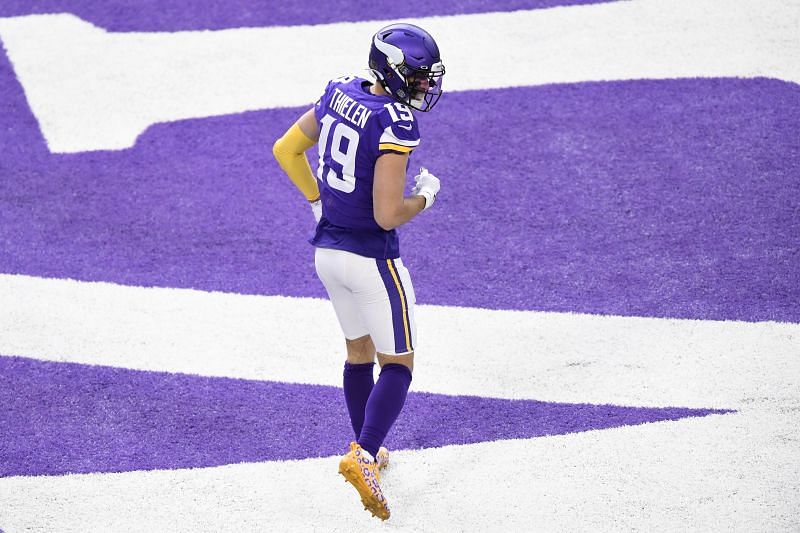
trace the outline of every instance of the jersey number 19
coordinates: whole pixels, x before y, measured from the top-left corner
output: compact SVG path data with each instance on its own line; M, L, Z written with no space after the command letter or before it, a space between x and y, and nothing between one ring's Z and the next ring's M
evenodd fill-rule
M329 186L345 193L351 193L355 188L355 164L358 145L360 138L358 132L346 124L339 122L333 117L327 114L321 118L321 127L319 143L319 164L317 176L320 181L326 180ZM333 164L329 166L325 163L325 153L329 153ZM342 151L343 138L347 140L345 150ZM331 126L336 123L332 133L332 139L328 139L331 135Z

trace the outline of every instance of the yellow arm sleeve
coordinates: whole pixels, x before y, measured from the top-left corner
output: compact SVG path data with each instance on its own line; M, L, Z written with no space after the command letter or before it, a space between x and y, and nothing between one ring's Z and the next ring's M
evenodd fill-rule
M273 146L273 154L278 163L294 184L304 195L308 201L312 202L318 200L320 195L317 181L312 172L305 151L317 143L305 135L298 125L294 124Z

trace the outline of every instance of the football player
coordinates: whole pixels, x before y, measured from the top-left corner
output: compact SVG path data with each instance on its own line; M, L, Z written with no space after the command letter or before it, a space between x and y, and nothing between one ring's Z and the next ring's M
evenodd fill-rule
M444 69L437 44L428 32L412 24L393 24L382 28L373 36L368 65L375 81L349 76L330 81L316 105L301 116L275 144L272 150L281 167L309 202L318 225L310 241L315 247L315 267L332 303L345 338L347 355L343 376L344 395L355 437L339 466L340 473L357 489L365 508L384 521L391 513L380 487L380 470L388 461L388 451L381 445L402 409L412 378L416 333L414 316L415 296L409 273L401 260L397 228L432 206L440 189L440 180L423 168L416 177L411 196L404 196L410 153L420 144L420 134L414 111L430 111L441 97ZM320 163L315 180L304 152L317 143ZM373 369L376 357L381 368L377 382L374 378Z

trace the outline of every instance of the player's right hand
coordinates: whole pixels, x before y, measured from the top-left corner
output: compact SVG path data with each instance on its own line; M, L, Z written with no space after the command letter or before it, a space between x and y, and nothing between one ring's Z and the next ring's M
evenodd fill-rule
M432 174L431 175L425 167L421 167L420 172L415 178L415 184L411 194L423 196L425 199L425 206L423 210L426 210L432 206L440 189L440 180Z

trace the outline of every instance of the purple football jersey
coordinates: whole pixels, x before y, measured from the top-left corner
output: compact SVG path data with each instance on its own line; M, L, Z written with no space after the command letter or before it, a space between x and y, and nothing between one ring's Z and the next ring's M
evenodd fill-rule
M317 175L323 209L322 217L310 242L319 247L346 250L363 256L386 259L399 257L399 242L396 230L385 231L374 220L373 203L373 182L376 159L385 153L409 153L418 146L420 139L418 125L409 108L387 96L376 96L369 92L371 82L359 77L345 77L330 81L314 110L319 127L319 165Z

